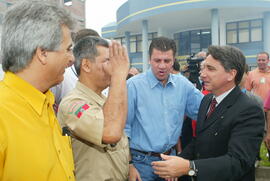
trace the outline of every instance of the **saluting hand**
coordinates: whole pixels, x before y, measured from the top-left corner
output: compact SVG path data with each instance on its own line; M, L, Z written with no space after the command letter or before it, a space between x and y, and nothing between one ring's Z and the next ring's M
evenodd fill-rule
M115 76L123 76L125 79L127 75L129 68L129 59L126 48L116 41L112 40L109 46L109 57L110 69L109 73L110 73L112 77Z

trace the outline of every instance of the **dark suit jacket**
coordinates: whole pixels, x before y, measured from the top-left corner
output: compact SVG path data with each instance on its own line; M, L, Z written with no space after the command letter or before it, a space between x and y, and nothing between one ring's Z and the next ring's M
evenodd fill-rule
M195 160L195 165L198 170L197 177L197 181L255 181L255 170L254 165L260 146L263 137L264 125L264 117L262 109L254 102L243 93L241 91L238 86L229 93L215 109L213 113L206 119L208 108L213 96L212 94L206 95L202 101L199 110L197 124L197 138L192 141L180 155L184 158L191 160Z

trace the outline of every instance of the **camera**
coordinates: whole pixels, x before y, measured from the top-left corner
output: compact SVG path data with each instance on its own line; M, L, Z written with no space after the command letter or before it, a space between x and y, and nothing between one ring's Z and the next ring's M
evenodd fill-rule
M195 83L196 88L198 88L200 90L202 87L201 83L199 79L200 66L201 62L205 59L201 57L195 57L195 55L193 55L186 59L186 60L188 64L188 69L186 70L190 73L189 78L189 79L194 85Z

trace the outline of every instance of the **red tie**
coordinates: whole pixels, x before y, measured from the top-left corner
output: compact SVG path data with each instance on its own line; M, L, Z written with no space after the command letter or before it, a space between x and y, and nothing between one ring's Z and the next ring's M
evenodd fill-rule
M215 98L213 98L211 102L209 110L207 114L207 118L212 114L215 109L217 102Z

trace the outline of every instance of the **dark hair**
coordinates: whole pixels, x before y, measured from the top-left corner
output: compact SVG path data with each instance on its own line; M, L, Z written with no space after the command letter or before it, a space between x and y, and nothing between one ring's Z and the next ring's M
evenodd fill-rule
M268 53L263 51L263 52L258 53L257 56L257 58L259 54L263 54L267 55L267 59L269 59L269 54Z
M95 59L99 54L98 49L97 51L97 46L102 46L107 48L109 47L109 43L106 40L99 37L90 36L86 36L77 42L74 47L73 52L75 58L74 67L79 77L80 73L80 69L81 65L83 59L87 59L90 61L95 61Z
M248 73L249 69L249 68L248 64L245 64L244 71L244 73Z
M156 37L158 38L154 38L151 43L149 49L149 56L151 57L153 50L154 49L156 49L163 52L171 50L173 51L173 55L175 58L176 52L176 44L174 40L172 39L171 39L164 37Z
M180 66L179 62L175 60L173 66L172 66L174 70L179 72L180 70Z
M126 80L127 80L134 76L133 74L129 73L128 74Z
M74 43L78 42L79 40L87 36L91 36L100 37L100 36L95 30L91 29L83 29L79 30L76 34L75 32L74 39Z
M231 46L210 46L208 49L208 53L215 59L221 63L221 64L227 72L233 69L234 69L238 72L237 73L234 80L236 85L238 85L241 81L244 72L245 62L245 57L241 51L241 50L235 47Z

